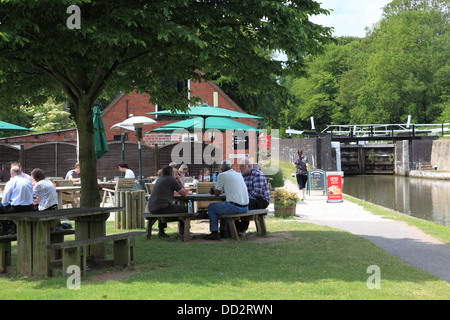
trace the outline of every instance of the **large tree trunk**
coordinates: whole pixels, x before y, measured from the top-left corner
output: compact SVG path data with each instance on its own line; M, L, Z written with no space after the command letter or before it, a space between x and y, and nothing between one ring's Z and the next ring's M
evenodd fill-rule
M87 99L79 99L81 100L78 104L76 119L79 137L79 156L81 175L81 184L82 188L81 195L81 207L98 207L100 204L100 197L97 179L97 174L93 128L93 114L90 101Z

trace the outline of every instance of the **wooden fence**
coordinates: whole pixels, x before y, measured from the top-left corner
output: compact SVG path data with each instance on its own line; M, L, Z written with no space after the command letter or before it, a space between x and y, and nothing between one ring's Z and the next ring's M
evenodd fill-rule
M37 145L27 148L21 148L4 144L0 144L0 164L5 164L9 167L11 162L19 160L22 163L23 171L29 174L34 168L38 168L43 169L47 177L64 177L69 170L73 169L77 159L77 154L76 145L62 142L51 142ZM201 169L201 143L197 142L183 142L160 146L153 146L141 145L142 171L143 177L154 176L159 169L172 162L172 152L175 146L182 151L177 152L177 156L186 159L189 167L189 172L191 176L198 176ZM121 152L122 146L121 142L112 142L108 144L108 151L101 159L97 160L97 178L106 177L108 180L120 175L118 168L118 164L121 160ZM137 143L131 142L124 142L124 160L138 177L139 172L139 164L138 147ZM210 170L218 172L219 164L205 166ZM184 158L184 153L190 146L190 156ZM216 148L211 155L222 151Z

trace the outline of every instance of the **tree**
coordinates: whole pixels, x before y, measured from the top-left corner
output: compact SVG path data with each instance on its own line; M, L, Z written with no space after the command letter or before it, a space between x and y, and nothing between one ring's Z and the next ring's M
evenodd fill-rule
M436 77L448 63L448 45L449 39L448 25L442 14L435 10L425 11L407 10L401 12L382 21L380 30L375 30L373 34L373 49L377 54L369 58L368 87L365 91L367 97L375 102L374 107L385 110L387 116L382 120L387 121L404 122L408 114L412 115L414 121L421 123L432 122L441 112L440 108L443 85Z
M339 83L342 76L348 69L347 60L351 52L350 47L342 44L353 41L356 39L344 38L337 44L331 44L326 46L326 52L320 56L314 57L309 57L306 70L308 74L307 76L298 78L289 77L285 84L292 94L293 94L299 99L295 102L291 102L291 112L288 111L289 126L296 129L310 130L310 117L314 117L316 129L323 129L327 125L337 121L347 120L347 116L344 111L336 101L336 98L339 93Z
M75 124L69 118L70 114L65 108L63 103L56 104L53 98L49 98L47 102L42 105L38 106L28 105L21 106L21 111L33 115L33 125L31 128L33 131L40 132L52 131L73 128Z
M50 95L64 93L71 103L79 134L82 189L82 206L96 206L100 201L95 177L96 167L93 137L92 106L102 92L132 91L149 93L151 101L170 109L183 109L187 104L187 94L181 93L171 84L175 81L188 79L199 80L201 76L208 81L215 74L227 76L252 89L263 90L277 86L276 77L281 77L292 71L298 75L302 73L305 55L313 55L321 52L323 45L331 41L331 30L308 21L308 15L329 13L314 1L296 0L287 2L279 0L268 1L252 0L211 1L183 0L162 1L118 0L60 0L19 1L3 0L0 9L0 96L3 102L14 103L18 100L45 100ZM261 53L273 50L285 51L287 58L286 64L268 58Z
M365 39L361 43L357 56L350 61L351 71L344 76L338 101L343 104L351 105L351 117L355 122L372 123L397 123L406 122L407 116L412 115L413 122L420 123L429 123L435 121L441 113L448 98L447 90L449 84L448 53L449 34L448 29L448 1L434 1L420 0L414 1L396 0L385 7L384 16L376 28L370 31Z

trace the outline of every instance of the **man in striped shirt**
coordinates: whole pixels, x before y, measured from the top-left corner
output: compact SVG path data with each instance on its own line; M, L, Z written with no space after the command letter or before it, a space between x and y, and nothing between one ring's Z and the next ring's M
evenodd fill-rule
M270 194L267 182L265 177L263 173L259 170L253 167L252 160L245 158L240 161L239 166L242 175L247 187L249 198L248 210L257 209L263 209L267 208L270 203ZM248 229L249 221L237 221L236 225L238 233L242 236L246 231Z

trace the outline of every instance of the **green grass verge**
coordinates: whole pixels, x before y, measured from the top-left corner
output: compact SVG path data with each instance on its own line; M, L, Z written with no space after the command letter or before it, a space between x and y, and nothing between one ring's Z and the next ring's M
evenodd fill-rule
M138 238L136 242L137 265L131 268L137 272L120 280L111 280L113 274L120 269L102 270L91 270L82 280L80 290L71 290L66 287L67 278L27 277L0 274L0 299L81 299L124 299L207 299L259 299L291 300L296 299L450 299L450 285L425 272L408 265L365 239L339 230L295 221L267 218L268 236L262 239L250 234L248 239L238 242L231 240L216 242L204 242L194 241L185 243L175 240L175 224L169 224L170 239L153 239ZM367 273L367 268L373 264L380 268L381 288L371 290L366 286L371 273ZM91 282L94 276L111 274L110 280ZM107 222L107 233L121 232L115 229L112 222Z

